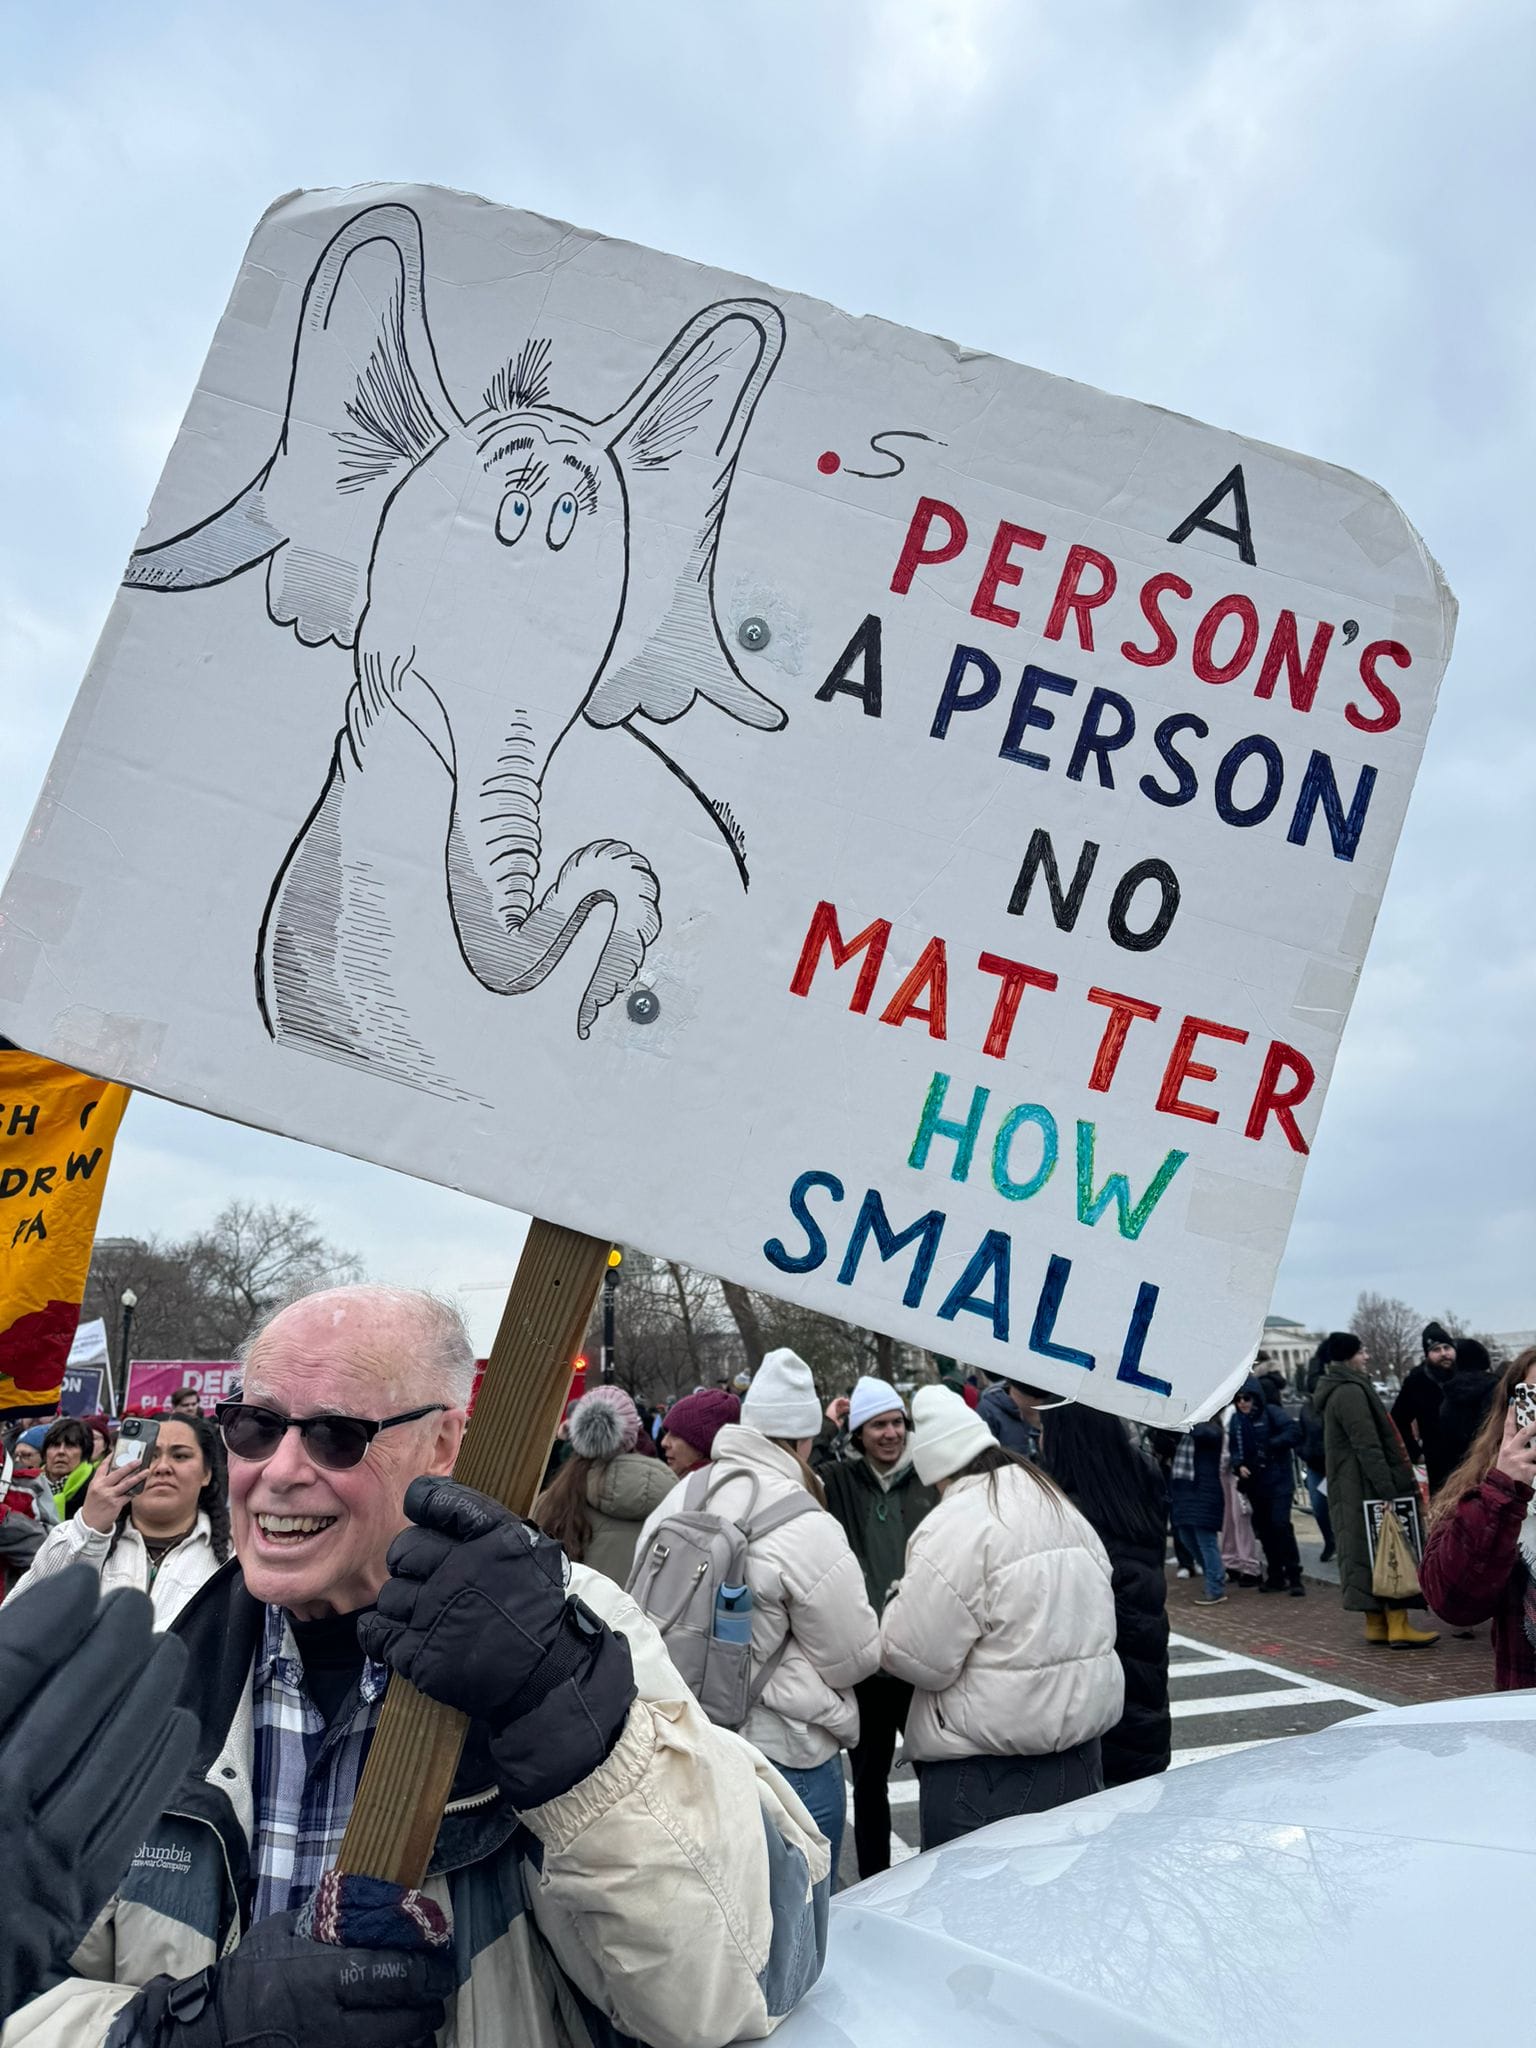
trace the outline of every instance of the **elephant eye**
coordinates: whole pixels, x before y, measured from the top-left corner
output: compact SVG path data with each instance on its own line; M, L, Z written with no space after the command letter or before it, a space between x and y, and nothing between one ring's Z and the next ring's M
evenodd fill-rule
M531 500L523 491L511 491L502 501L497 515L496 528L498 539L505 545L513 545L521 536L528 524L531 512Z
M555 501L551 511L547 534L549 546L556 551L565 545L573 532L577 514L577 499L569 492L560 495Z

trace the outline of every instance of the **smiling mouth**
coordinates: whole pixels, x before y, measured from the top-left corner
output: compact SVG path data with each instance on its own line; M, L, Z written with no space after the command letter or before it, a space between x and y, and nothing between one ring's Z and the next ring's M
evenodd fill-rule
M303 1546L325 1532L338 1518L334 1516L315 1516L285 1515L258 1513L254 1519L264 1540L273 1546L294 1548Z

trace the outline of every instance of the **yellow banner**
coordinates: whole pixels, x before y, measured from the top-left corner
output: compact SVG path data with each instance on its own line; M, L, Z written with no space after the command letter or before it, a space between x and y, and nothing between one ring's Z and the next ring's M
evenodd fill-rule
M95 1079L36 1055L9 1048L0 1051L0 1421L27 1411L45 1413L55 1408L88 1274L96 1224L114 1141L130 1093L124 1086Z

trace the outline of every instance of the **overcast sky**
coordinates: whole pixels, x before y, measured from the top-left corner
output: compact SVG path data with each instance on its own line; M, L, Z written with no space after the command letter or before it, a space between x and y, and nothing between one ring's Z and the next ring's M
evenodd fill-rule
M373 180L438 181L871 312L1342 464L1382 483L1423 533L1461 602L1459 636L1283 1266L1275 1310L1328 1328L1368 1286L1502 1330L1536 1325L1531 1045L1536 978L1531 892L1536 763L1530 672L1536 272L1531 259L1536 11L1516 0L1124 0L566 0L562 6L329 4L31 6L0 5L5 268L0 303L0 668L7 709L0 851L16 844L257 218L284 191ZM487 1338L525 1221L483 1203L139 1097L120 1140L102 1225L113 1233L179 1233L207 1220L231 1194L303 1203L379 1277L457 1288Z

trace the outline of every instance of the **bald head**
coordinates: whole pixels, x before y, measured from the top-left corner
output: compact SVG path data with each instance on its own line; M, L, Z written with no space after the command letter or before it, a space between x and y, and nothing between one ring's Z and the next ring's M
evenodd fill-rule
M463 1319L456 1307L425 1291L364 1284L323 1289L278 1309L263 1321L241 1351L247 1400L260 1386L264 1362L277 1352L300 1359L309 1356L331 1364L342 1363L360 1386L384 1396L396 1408L436 1400L456 1409L467 1405L473 1385L474 1353Z

